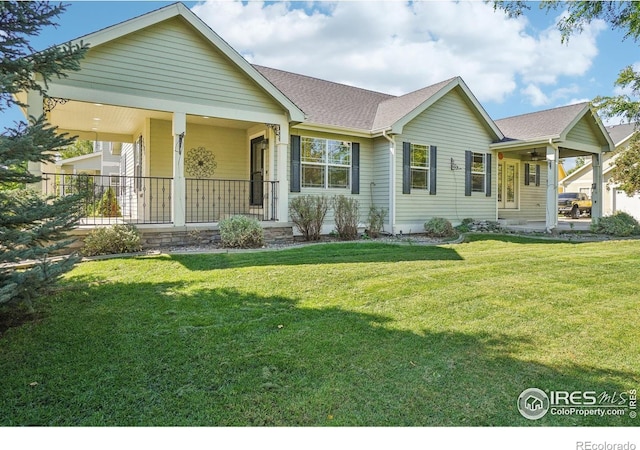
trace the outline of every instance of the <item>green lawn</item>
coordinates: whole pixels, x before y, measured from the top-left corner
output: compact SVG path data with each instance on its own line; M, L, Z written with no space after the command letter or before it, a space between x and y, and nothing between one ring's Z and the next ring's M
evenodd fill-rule
M625 417L546 416L535 422L522 417L515 406L520 393L531 386L545 390L622 392L640 387L640 315L639 310L640 240L574 244L503 237L472 236L469 243L437 246L391 245L373 243L329 244L271 252L160 256L90 262L79 264L47 298L38 301L36 319L9 329L0 337L1 425L153 425L346 426L553 425L634 426L640 419Z

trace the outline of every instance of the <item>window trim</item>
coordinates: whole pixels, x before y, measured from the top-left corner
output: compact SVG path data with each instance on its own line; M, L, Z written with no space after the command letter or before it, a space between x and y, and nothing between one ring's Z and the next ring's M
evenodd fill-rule
M471 192L485 193L487 189L487 159L485 153L477 152L471 152L471 165L470 169L471 179ZM474 175L482 175L483 180L481 184L482 190L474 189L474 185L473 181ZM483 170L480 172L474 170L474 162L476 155L481 156L482 160L482 166Z
M300 136L300 187L303 189L322 189L327 190L332 189L347 190L351 190L353 182L353 176L352 172L354 163L353 156L353 141L348 141L333 139L308 136ZM311 162L305 162L303 149L305 144L305 140L324 141L324 147L323 161L319 162L315 161ZM349 150L349 164L338 164L329 162L329 156L330 142L334 142L340 145L344 145L348 144ZM323 186L305 186L303 175L305 166L323 167ZM331 167L336 168L346 169L347 173L347 181L346 186L329 186L329 173Z
M431 164L430 146L426 144L416 144L418 143L410 143L409 160L410 182L410 190L428 191L430 190ZM413 165L413 157L414 151L417 147L423 147L425 154L426 166L417 166ZM414 176L413 178L414 171L420 171L425 173L425 182L424 187L414 185Z

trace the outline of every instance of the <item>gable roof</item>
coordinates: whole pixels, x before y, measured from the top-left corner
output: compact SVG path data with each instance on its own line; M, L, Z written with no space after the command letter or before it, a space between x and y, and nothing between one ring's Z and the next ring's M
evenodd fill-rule
M554 138L559 138L568 132L570 127L589 109L589 103L585 102L567 106L505 118L495 121L496 125L504 132L505 140L518 140L525 141L533 139Z
M384 130L390 130L395 133L401 133L403 126L457 86L464 92L466 100L474 109L477 115L497 140L503 139L503 135L459 76L400 96L395 96L276 69L255 65L253 66L283 93L304 111L310 123L326 125L375 133L380 133Z
M627 124L623 124L611 126L607 127L606 129L615 145L617 147L631 137L637 129L638 124L634 123L629 123Z
M203 21L182 3L175 3L84 36L71 42L78 43L82 41L92 48L119 38L164 21L179 16L188 23L206 39L210 42L224 55L228 58L230 62L246 73L249 77L263 89L289 113L290 120L294 122L304 121L304 113L288 98L263 76L234 49L216 33Z

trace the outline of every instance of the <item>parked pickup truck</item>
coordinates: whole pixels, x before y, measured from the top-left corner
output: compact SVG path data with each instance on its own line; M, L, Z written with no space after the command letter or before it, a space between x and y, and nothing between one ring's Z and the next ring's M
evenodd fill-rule
M585 193L560 193L558 196L558 214L564 215L576 219L580 217L581 215L586 213L589 217L591 216L592 202L590 198Z

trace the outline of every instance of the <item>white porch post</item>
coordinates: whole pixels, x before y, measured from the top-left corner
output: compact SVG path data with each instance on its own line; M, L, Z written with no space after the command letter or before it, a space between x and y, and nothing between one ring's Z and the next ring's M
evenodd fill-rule
M558 227L558 223L557 205L558 199L558 163L559 153L558 149L549 145L546 148L546 155L548 170L546 204L546 231L549 232Z
M592 192L592 205L591 216L592 220L602 217L603 211L603 192L602 159L602 154L593 154L592 157L593 179Z
M288 162L289 157L288 154L290 138L289 133L289 123L284 121L278 125L280 125L280 130L279 137L276 135L277 157L277 169L278 189L278 222L288 222L288 203L289 183Z
M184 167L184 142L186 130L186 113L180 112L174 112L173 117L173 169L172 192L172 206L171 213L174 227L184 226L186 222L185 201L185 194L186 190L185 186Z

